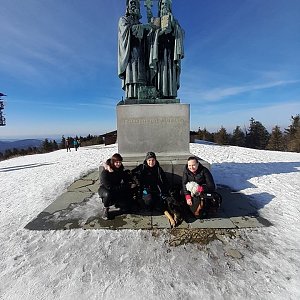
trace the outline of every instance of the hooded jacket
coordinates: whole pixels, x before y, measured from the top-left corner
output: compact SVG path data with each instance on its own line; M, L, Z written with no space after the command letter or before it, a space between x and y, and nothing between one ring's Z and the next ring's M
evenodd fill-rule
M117 169L113 169L113 171L112 172L104 168L101 173L100 180L100 187L103 187L111 191L120 191L125 189L128 188L128 183L129 179L127 174L124 170L124 166L122 165Z
M167 195L169 190L169 183L167 179L166 175L162 168L160 166L158 161L156 159L156 163L153 167L149 167L146 160L144 162L134 169L132 170L132 174L137 176L140 182L141 188L146 188L150 190L151 191L157 192L161 192L163 195Z
M186 163L184 170L182 180L182 184L184 195L191 195L191 193L187 190L186 185L189 182L193 181L202 186L204 190L204 192L211 192L215 191L215 185L214 180L210 171L205 167L201 164L199 163L198 169L197 169L195 173L191 172L188 168L188 166Z

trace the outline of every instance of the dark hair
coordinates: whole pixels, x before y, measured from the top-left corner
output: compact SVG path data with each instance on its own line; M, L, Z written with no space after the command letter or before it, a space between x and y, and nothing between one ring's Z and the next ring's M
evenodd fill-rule
M147 160L151 158L157 159L156 158L156 154L155 153L150 151L150 152L147 153L146 156L145 160Z
M122 156L120 154L116 153L111 157L110 162L110 167L114 170L116 170L115 163L115 162L119 161L122 162L123 160ZM124 168L122 164L121 165L120 169L122 170Z
M117 161L121 161L122 163L123 159L122 157L119 153L115 153L111 158L111 160L112 164Z
M192 160L196 160L198 163L198 158L195 156L191 156L186 160L188 161Z

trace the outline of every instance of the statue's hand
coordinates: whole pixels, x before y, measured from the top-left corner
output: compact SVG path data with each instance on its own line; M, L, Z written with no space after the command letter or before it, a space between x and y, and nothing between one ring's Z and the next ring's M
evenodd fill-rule
M137 32L138 30L138 25L132 25L131 30L133 33Z
M151 23L146 23L148 24L143 24L143 28L146 30L151 30L153 27Z
M172 29L170 28L162 28L164 29L159 29L159 35L166 34L168 34L172 32Z
M135 24L137 25L132 25L132 28L131 29L134 36L140 39L144 36L143 35L144 30L143 25L139 24Z
M172 32L172 28L166 28L164 31L165 34L168 34Z

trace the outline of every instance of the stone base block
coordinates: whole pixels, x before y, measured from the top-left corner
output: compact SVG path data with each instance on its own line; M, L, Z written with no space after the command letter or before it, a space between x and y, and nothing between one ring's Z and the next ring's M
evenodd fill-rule
M117 105L117 129L118 135L117 139L118 145L118 151L125 157L144 156L148 151L152 151L161 156L167 155L186 156L189 152L190 113L189 110L189 104L174 104L143 104L121 105Z

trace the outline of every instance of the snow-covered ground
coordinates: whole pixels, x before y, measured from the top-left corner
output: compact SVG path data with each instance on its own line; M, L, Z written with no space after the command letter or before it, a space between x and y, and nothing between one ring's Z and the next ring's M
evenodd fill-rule
M101 230L29 231L23 227L41 212L75 180L95 169L110 156L117 151L117 145L107 146L91 146L68 153L64 150L44 154L20 157L0 162L0 299L29 299L182 299L300 299L300 153L263 151L229 146L190 144L190 152L212 163L212 171L217 184L225 184L252 197L253 205L257 207L261 216L269 220L274 226L264 228L240 230L236 238L226 238L222 241L215 240L206 245L188 244L172 248L166 241L169 234L165 231L157 236L148 231L123 230L119 231ZM242 258L226 255L230 250L237 251L242 254Z

